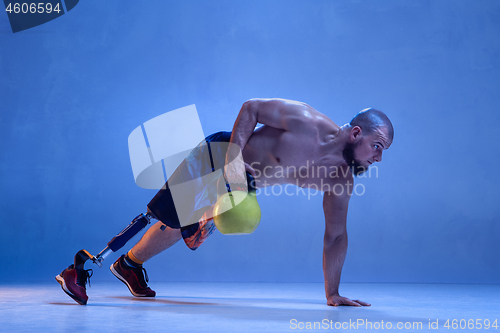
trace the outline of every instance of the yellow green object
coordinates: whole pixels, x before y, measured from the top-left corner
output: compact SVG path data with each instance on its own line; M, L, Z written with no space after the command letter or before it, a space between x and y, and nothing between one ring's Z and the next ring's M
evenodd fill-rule
M251 234L258 226L261 219L261 210L256 198L255 192L232 191L221 196L217 201L214 207L214 222L218 230L224 234Z

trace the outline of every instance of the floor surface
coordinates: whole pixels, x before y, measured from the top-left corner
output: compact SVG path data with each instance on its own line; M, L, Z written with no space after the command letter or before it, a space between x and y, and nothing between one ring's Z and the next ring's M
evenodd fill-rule
M372 307L330 307L326 305L322 284L274 284L256 283L252 284L198 283L156 283L152 284L158 295L155 299L136 298L130 295L125 286L120 283L97 283L88 289L89 303L85 306L78 305L64 293L55 280L52 284L26 285L0 285L0 332L278 332L315 331L349 331L366 332L388 330L414 332L446 332L479 330L489 332L500 332L500 285L440 285L398 284L342 284L341 294L354 299L358 298L371 303ZM447 319L450 327L445 327Z

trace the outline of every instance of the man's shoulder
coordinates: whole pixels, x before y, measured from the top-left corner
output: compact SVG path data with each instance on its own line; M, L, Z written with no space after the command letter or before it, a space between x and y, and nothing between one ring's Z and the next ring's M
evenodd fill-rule
M301 124L300 129L304 131L305 130L311 133L312 131L317 132L320 137L331 135L335 135L339 132L340 128L333 120L324 114L311 107L307 105L303 105L305 106L301 106L300 115L297 119Z
M340 130L340 126L339 126L329 117L325 114L317 110L311 106L307 104L303 103L303 109L305 114L307 114L307 119L309 124L317 129L319 133L325 135L332 134L336 134Z

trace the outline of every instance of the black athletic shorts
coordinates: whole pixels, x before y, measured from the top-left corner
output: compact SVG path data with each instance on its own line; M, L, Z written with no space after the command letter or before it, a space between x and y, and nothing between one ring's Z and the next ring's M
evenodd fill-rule
M228 145L224 144L220 145L209 143L226 142L230 142L231 132L224 132L215 133L206 137L198 146L194 148L172 174L161 190L160 189L147 206L149 212L153 214L159 221L172 228L180 228L184 239L187 245L194 250L216 229L211 218L204 218L205 214L215 203L213 194L208 196L207 187L214 188L217 179L208 181L199 181L204 176L209 175L220 169L224 170ZM189 219L189 225L181 226L170 188L177 184L195 180L197 178L201 185L191 192L183 197L183 204L190 208L192 214ZM255 191L254 181L252 176L247 171L248 191Z

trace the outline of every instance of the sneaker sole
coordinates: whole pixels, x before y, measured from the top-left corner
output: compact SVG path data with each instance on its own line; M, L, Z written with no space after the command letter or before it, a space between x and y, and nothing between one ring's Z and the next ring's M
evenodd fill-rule
M136 297L155 297L142 294L139 294L135 293L131 287L126 280L126 279L121 276L114 268L114 264L113 263L110 267L110 270L115 277L116 277L127 286L132 295Z
M75 295L71 293L67 287L63 278L61 275L57 275L55 278L57 282L61 285L62 290L69 296L79 304L81 305L85 305L88 303L85 301L80 299Z

